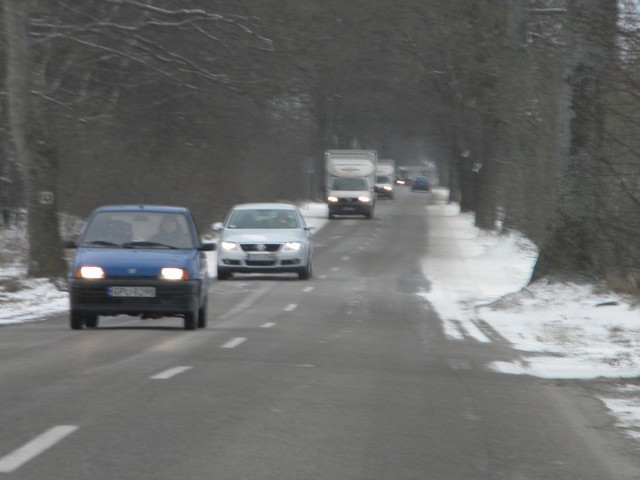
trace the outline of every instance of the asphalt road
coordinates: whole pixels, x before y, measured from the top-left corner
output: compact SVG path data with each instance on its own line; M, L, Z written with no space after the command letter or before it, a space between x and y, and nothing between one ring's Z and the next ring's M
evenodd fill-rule
M437 315L417 292L430 287L429 272L421 271L422 260L436 253L425 239L427 229L438 228L438 219L425 215L431 195L402 189L394 201L379 200L375 219L347 218L331 220L315 237L314 279L300 282L295 276L239 276L213 285L208 329L185 332L179 319L144 321L122 317L103 320L98 330L70 331L66 316L40 322L0 328L0 479L46 480L205 480L486 480L597 480L640 479L635 447L616 431L601 405L577 382L555 382L500 374L485 368L488 362L517 356L495 332L487 331L492 343L446 339Z

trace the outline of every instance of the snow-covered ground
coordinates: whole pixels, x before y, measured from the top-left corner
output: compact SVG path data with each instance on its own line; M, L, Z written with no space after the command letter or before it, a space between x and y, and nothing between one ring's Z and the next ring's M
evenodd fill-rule
M526 239L516 234L496 235L475 229L471 215L460 214L458 205L443 202L447 192L435 189L431 195L434 201L424 209L429 217L429 257L423 260L422 267L433 288L419 294L432 304L444 323L444 332L454 341L472 338L480 342L491 342L481 327L485 322L511 343L520 354L520 360L513 363L495 362L489 367L505 374L529 375L553 379L622 379L613 383L601 399L619 420L619 425L633 438L640 441L640 387L636 381L640 375L640 309L633 299L612 293L592 285L554 284L543 283L526 287L537 253L535 247ZM18 261L24 234L16 229L0 229L0 325L41 320L48 315L64 312L69 307L67 294L58 290L46 280L19 280L25 275L24 266ZM326 221L326 207L321 204L305 204L300 208L310 223L321 229ZM209 257L215 273L215 253Z

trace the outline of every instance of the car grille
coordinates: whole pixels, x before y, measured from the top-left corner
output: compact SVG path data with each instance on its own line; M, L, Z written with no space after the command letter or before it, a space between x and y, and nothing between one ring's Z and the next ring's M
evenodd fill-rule
M241 244L242 250L246 252L275 252L279 250L282 245L278 243L273 244Z

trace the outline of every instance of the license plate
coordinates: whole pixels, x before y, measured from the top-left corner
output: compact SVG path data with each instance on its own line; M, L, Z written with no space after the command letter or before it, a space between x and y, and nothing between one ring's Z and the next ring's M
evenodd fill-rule
M108 289L108 294L112 297L147 297L147 298L156 296L156 291L155 287L135 287L115 286Z
M274 261L276 258L275 254L269 253L249 253L251 254L247 254L247 260L252 261Z

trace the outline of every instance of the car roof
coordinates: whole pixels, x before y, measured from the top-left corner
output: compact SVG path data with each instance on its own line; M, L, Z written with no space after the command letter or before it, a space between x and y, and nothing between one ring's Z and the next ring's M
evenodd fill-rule
M120 212L124 211L139 212L150 212L173 213L187 213L188 211L187 207L156 205L145 205L141 204L137 205L129 204L123 205L107 205L96 208L94 212L103 212L114 211Z
M286 203L269 203L265 202L263 203L254 203L238 204L231 208L234 210L242 210L265 209L271 209L294 210L297 208L295 205Z

